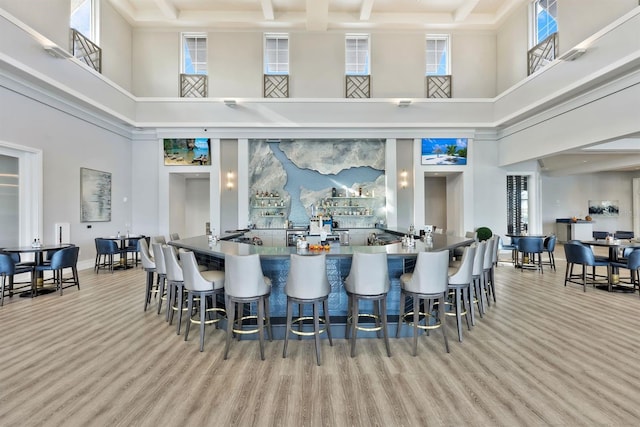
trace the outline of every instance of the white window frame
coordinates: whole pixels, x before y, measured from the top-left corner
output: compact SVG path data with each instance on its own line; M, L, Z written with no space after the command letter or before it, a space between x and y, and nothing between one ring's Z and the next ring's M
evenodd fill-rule
M529 6L529 50L535 46L543 40L538 40L537 27L537 18L536 7L540 0L532 0ZM558 0L548 0L556 3L556 9L558 6ZM556 25L557 23L557 15L556 17Z
M99 46L100 44L100 0L85 0L90 2L91 6L90 27L90 35L82 34L88 38L94 43ZM69 17L71 20L71 9ZM71 0L70 1L71 6Z
M451 75L451 38L449 34L427 34L425 40L425 76L447 75ZM432 73L428 73L429 65L429 59L428 42L431 40L445 41L446 45L446 53L447 51L446 60L446 69L444 74Z
M208 53L208 37L207 33L203 32L182 32L180 39L180 69L182 74L193 74L208 75L208 64L209 60ZM205 52L207 52L207 57L205 62L206 66L206 71L203 73L187 73L185 69L185 55L186 53L185 48L186 38L194 38L192 37L203 38L205 41L205 45L206 47Z
M290 63L289 59L290 49L290 41L288 33L265 33L263 40L263 66L265 75L290 75ZM270 70L269 64L274 64L269 62L269 56L267 53L267 46L268 40L287 40L287 46L286 51L277 46L275 51L277 60L276 64L286 64L286 71L276 71ZM280 54L286 56L286 61L282 62Z
M350 75L371 76L371 39L370 34L364 33L347 33L345 36L345 75ZM367 43L366 56L365 71L359 72L350 72L348 59L349 45L348 47L349 40L355 40L365 40L366 38ZM359 65L359 61L354 64Z

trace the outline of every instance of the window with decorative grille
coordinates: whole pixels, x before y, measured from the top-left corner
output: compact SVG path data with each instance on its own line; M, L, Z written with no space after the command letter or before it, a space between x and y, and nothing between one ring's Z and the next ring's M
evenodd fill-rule
M289 74L289 38L288 34L280 33L267 33L264 37L264 74L269 75L284 75Z
M532 27L532 34L531 47L532 47L540 43L551 35L558 31L557 20L557 0L537 0L532 3L531 23Z
M98 29L99 17L99 0L70 0L70 28L74 29L92 42L98 44L99 33Z
M346 75L370 75L369 34L347 34L346 37L345 55Z
M518 234L527 232L528 228L528 191L527 186L528 176L509 175L507 179L506 187L507 191L507 217L508 219L507 230L509 234Z
M450 75L449 35L448 35L427 35L426 40L426 75Z
M183 33L182 56L182 73L187 74L207 74L207 36L203 33Z

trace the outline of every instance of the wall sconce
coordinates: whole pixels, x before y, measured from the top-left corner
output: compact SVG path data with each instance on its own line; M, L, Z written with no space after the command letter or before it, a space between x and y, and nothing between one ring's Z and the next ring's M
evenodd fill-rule
M403 169L400 174L400 188L402 189L406 189L408 186L408 173L407 171Z
M234 180L233 182L234 175L232 171L228 171L227 174L227 181L226 186L229 191L233 190L234 186Z
M68 52L60 47L56 45L46 45L42 47L44 48L44 50L52 56L57 58L64 59L72 58L73 56Z
M580 57L586 53L586 49L582 48L573 48L568 51L564 54L559 57L558 59L564 61L572 61Z

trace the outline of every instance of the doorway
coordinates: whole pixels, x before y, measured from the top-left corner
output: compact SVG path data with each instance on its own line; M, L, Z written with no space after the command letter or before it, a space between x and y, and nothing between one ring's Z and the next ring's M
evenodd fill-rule
M208 173L170 173L169 178L169 225L171 233L178 233L181 238L197 236L205 234L207 225L210 221L210 177Z
M424 194L425 224L436 226L436 230L447 230L447 178L444 176L425 176L424 185ZM421 228L423 224L416 224L416 227Z

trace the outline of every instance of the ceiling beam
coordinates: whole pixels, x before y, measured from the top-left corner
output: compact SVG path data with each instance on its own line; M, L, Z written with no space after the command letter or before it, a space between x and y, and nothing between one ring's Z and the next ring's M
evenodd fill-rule
M154 0L156 5L160 10L164 16L168 18L173 20L177 19L179 15L179 11L175 5L169 0Z
M329 0L306 0L306 28L310 31L326 31L328 26L329 4Z
M274 12L272 0L261 0L262 11L264 16L264 19L268 21L273 21L274 19Z
M363 0L361 5L360 12L360 20L363 21L367 21L370 19L373 6L374 2L374 0Z
M479 0L467 0L461 4L461 6L456 9L453 13L453 17L455 22L463 22L472 12L479 2Z

